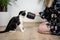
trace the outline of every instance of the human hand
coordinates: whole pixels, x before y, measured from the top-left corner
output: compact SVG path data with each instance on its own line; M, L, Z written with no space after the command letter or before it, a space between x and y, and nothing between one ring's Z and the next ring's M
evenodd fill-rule
M40 16L39 13L34 14L37 16Z

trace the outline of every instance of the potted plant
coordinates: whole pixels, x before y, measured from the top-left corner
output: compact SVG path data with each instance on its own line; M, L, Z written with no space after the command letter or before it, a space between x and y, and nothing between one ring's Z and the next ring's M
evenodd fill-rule
M9 0L0 0L0 12L6 12L7 10L7 5L11 3L8 3L11 1Z

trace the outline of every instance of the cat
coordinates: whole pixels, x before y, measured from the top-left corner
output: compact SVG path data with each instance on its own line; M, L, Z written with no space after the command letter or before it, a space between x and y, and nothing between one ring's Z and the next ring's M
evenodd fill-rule
M0 31L0 33L3 33L15 30L17 27L18 26L21 24L20 18L20 14L22 14L24 16L23 14L25 14L25 11L20 11L18 15L19 16L15 16L11 18L5 30L4 31ZM20 26L21 32L23 30L22 26L21 28Z

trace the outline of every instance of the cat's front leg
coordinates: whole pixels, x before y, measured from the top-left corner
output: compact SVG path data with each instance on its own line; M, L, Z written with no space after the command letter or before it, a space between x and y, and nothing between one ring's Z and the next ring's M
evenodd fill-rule
M19 27L22 33L23 31L24 33L24 28L22 24L20 24Z
M23 24L24 20L23 22L24 18L23 16L20 16L20 23L19 27L22 33L23 31L24 33L24 28Z

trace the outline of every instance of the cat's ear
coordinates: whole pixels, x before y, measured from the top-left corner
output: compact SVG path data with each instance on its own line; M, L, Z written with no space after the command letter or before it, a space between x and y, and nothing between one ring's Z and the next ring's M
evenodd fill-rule
M25 16L26 14L26 10L22 11L21 12L20 10L19 15Z

